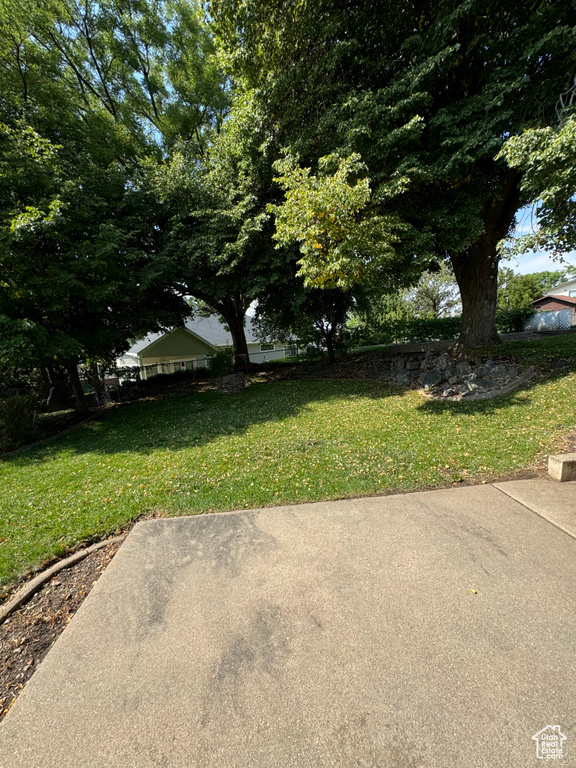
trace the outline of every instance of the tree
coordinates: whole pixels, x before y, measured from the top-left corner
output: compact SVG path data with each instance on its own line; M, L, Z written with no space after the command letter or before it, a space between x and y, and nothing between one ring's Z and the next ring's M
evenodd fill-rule
M40 159L22 157L30 175L26 176L23 190L14 182L22 165L5 174L10 187L1 189L21 206L10 215L0 216L0 264L3 278L0 287L0 316L5 317L4 326L20 334L26 329L26 338L37 341L33 346L36 367L57 360L66 367L73 385L80 411L86 407L76 365L79 359L114 356L127 348L129 338L171 326L187 314L187 305L172 291L168 266L159 256L158 234L154 227L154 203L120 165L97 168L89 158L75 157L72 161L27 128L12 141L12 150L4 152L0 167L10 167L23 140ZM33 181L36 185L35 194L27 188Z
M337 348L342 345L346 336L346 324L350 311L354 304L353 296L348 292L338 289L306 288L301 280L295 279L288 283L282 293L270 294L258 304L256 311L255 324L263 341L270 340L277 340L289 343L296 338L300 344L315 344L326 348L330 364L334 363Z
M207 147L203 157L199 159L186 143L178 146L167 165L159 164L154 172L157 188L170 217L169 235L164 254L177 267L182 291L205 303L223 317L233 338L237 368L244 369L249 358L244 329L245 313L252 303L276 289L280 291L285 280L293 276L293 261L288 258L286 249L277 249L272 238L273 220L267 206L279 197L279 190L273 179L272 163L277 151L272 140L264 131L251 101L238 98L231 114Z
M519 255L529 251L543 250L549 252L552 257L561 258L562 254L572 252L576 247L576 119L573 114L562 113L559 125L530 129L518 136L511 137L505 144L500 154L510 166L522 173L521 189L527 203L533 205L536 223L533 231L507 243L506 249L510 255ZM569 92L570 106L576 93L576 82Z
M528 274L516 274L511 268L501 268L499 272L498 297L499 308L508 309L521 309L530 308L533 301L548 293L552 288L570 277L570 272L562 270L541 272Z
M415 318L414 308L408 297L407 292L371 295L368 293L363 295L351 312L347 326L350 334L355 344L361 345L382 344L395 340L397 327Z
M319 160L336 152L344 159L357 152L366 166L372 194L362 213L385 217L393 215L404 223L404 235L395 245L406 263L417 256L422 270L432 261L450 260L460 290L462 305L461 345L470 347L498 342L495 321L499 243L512 229L516 212L527 197L521 186L522 171L509 165L497 154L508 137L521 135L524 129L549 125L556 119L555 106L574 64L576 11L569 0L532 5L520 0L499 4L491 0L444 0L440 3L406 2L304 2L284 0L271 6L263 0L213 0L212 7L216 28L231 67L245 86L256 91L281 142L302 158L303 167L317 168ZM359 264L365 261L365 253L357 252Z
M367 284L398 287L414 279L418 262L414 258L396 247L407 228L399 217L393 214L381 216L370 211L372 194L369 181L364 175L366 167L355 154L348 157L328 156L319 159L319 174L311 174L311 168L302 168L291 155L275 165L280 174L277 180L286 194L282 204L269 206L276 216L275 238L282 246L297 242L300 248L299 275L304 277L306 287L337 288L347 290Z
M189 308L174 290L174 269L162 251L166 214L149 190L142 166L147 158L160 156L182 134L200 157L211 130L216 130L226 109L227 100L199 9L188 2L132 0L79 4L66 0L16 3L6 0L0 9L0 269L0 321L40 364L55 359L65 364L75 389L78 408L86 408L76 363L82 359L108 358L128 347L128 338L173 326L182 320Z
M453 274L446 264L442 263L437 271L431 271L423 273L415 287L409 291L407 297L416 316L436 318L447 316L453 314L460 304L459 299L458 287Z

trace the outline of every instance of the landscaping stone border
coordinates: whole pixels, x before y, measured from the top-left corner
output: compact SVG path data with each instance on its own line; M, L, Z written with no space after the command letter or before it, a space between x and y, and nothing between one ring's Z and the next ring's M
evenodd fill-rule
M465 400L466 402L471 401L485 400L506 394L518 388L523 384L532 379L537 374L533 367L527 369L513 381L501 387L483 392L477 393L472 392L464 398L462 395L449 396L439 398L444 400L459 401Z
M536 376L536 370L532 367L522 370L510 363L472 356L468 358L461 355L453 355L448 351L439 352L429 349L402 355L386 355L372 358L364 370L365 378L385 379L402 386L421 390L432 399L455 401L474 401L490 399L514 390Z
M24 585L9 602L0 607L0 624L2 624L10 615L24 604L46 583L52 579L52 577L61 571L72 566L92 553L109 545L123 540L125 536L119 536L102 541L74 553L68 557L58 562L39 574Z

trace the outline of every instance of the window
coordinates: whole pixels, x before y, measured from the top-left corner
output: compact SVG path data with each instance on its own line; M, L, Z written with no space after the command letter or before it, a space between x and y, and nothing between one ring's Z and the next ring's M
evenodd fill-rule
M576 290L570 290L568 295L570 296L568 297L576 297Z
M264 343L260 345L260 350L263 352L269 351L273 351L274 349L274 344L272 343Z

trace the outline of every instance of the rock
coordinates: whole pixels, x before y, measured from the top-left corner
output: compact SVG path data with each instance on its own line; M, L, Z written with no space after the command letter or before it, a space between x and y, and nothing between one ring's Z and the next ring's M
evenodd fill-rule
M484 367L487 371L495 367L495 363L491 360L489 359L484 363Z
M380 376L384 373L390 371L390 365L385 363L382 359L375 359L370 361L369 365L365 368L365 376L368 378L376 378Z
M468 387L464 384L460 384L455 387L455 391L460 394L464 394L468 392Z
M406 364L406 369L409 371L414 371L420 369L420 365L419 361L415 360L408 360Z
M475 392L479 390L480 386L476 381L472 381L468 380L466 383L467 389L471 392Z
M455 393L454 389L450 388L446 388L442 393L442 396L445 397L450 397L454 395Z
M394 381L398 384L404 385L408 385L411 383L411 379L410 375L406 372L398 372L394 377Z
M448 379L448 384L453 385L458 383L460 379L460 377L456 375L454 375L449 378Z
M503 378L508 375L508 370L506 365L499 364L495 366L490 372L492 377L497 378Z
M449 354L445 352L436 359L434 363L434 367L442 371L446 371L452 364L452 360Z
M507 368L507 373L506 375L510 377L512 379L516 378L518 376L518 372L516 368L514 366L510 366L508 367Z
M469 360L463 360L458 362L456 366L456 374L462 376L470 374L472 369Z
M392 364L393 368L397 371L403 371L405 368L405 363L404 358L400 357L396 357L392 358Z
M441 383L445 379L444 373L436 368L434 368L429 371L420 375L418 380L421 385L426 388L430 388L435 386Z

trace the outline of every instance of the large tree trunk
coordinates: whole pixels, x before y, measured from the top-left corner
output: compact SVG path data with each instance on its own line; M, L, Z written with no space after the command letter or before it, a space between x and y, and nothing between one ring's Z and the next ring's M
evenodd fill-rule
M247 307L245 305L241 295L236 295L226 301L216 300L206 294L190 289L191 294L203 301L210 307L217 311L224 319L230 330L233 342L234 350L234 368L236 371L243 372L247 371L249 364L249 356L244 327L244 321Z
M487 236L483 235L469 250L462 254L456 254L451 257L454 272L460 291L462 306L462 324L458 347L467 350L482 346L490 346L500 342L495 321L495 316L497 301L497 286L498 260L495 248L493 248Z
M79 376L76 361L68 361L66 364L66 369L70 379L73 388L75 399L75 407L78 412L83 413L88 412L88 406Z
M450 254L455 277L460 290L462 306L462 327L457 347L464 350L473 349L480 346L490 346L500 342L495 322L497 299L498 266L499 258L497 248L499 242L507 236L514 221L520 198L519 183L522 175L515 171L510 171L502 183L502 197L487 202L482 214L486 230L465 252Z
M234 370L244 372L248 370L249 362L249 355L244 327L245 309L241 300L227 302L218 308L225 320L230 330L234 347Z

